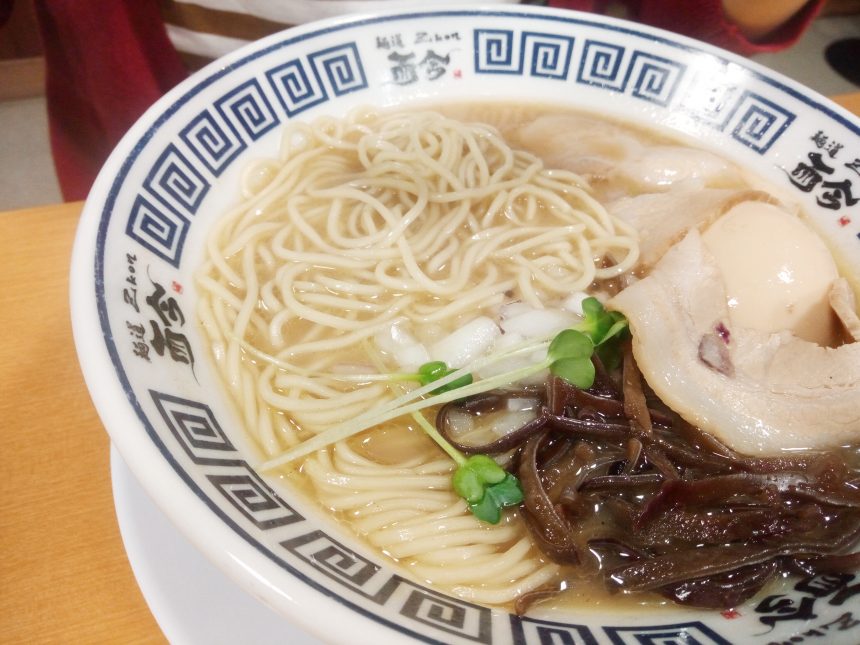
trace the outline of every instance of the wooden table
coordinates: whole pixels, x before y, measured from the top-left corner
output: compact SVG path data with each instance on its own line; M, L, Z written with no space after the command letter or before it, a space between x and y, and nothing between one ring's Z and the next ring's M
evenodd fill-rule
M0 213L0 430L2 434L0 496L0 643L160 643L165 641L138 588L124 551L114 512L109 465L109 441L90 400L79 369L70 328L68 277L72 244L82 202Z
M77 363L69 322L68 275L73 237L82 203L74 203L0 213L0 430L2 434L2 474L0 488L0 643L141 643L165 641L141 594L126 559L114 512L109 466L109 441L92 406ZM835 98L855 114L860 114L860 92Z

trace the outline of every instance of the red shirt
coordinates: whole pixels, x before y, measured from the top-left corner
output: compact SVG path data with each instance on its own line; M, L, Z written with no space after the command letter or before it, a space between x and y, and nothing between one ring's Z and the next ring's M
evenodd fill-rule
M764 41L752 42L743 35L739 28L725 17L720 0L550 0L548 5L556 7L603 13L611 5L623 4L629 13L628 18L646 24L689 36L743 55L781 50L794 44L825 3L821 0L814 0L807 3L802 10Z
M126 131L146 109L164 93L187 76L187 70L168 39L158 0L35 0L43 37L47 69L46 94L53 156L62 193L66 200L83 199L108 154ZM780 49L793 44L820 9L824 0L813 0L765 43L751 43L723 15L720 0L625 0L631 19L694 37L742 54ZM607 0L550 0L549 6L603 12L608 4Z

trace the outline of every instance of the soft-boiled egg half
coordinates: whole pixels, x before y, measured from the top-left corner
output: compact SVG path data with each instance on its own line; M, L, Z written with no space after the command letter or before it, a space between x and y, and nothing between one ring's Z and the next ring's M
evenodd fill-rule
M713 256L723 276L732 325L769 332L790 331L800 338L823 345L833 345L837 339L837 322L830 306L828 292L838 273L832 255L821 239L797 217L772 204L763 202L747 201L732 207L704 232L702 238L706 248Z

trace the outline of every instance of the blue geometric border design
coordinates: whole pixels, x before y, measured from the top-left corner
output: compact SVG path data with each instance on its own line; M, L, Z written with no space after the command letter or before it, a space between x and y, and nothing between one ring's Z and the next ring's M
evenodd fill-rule
M262 530L270 530L302 521L306 519L286 503L265 483L253 469L243 463L241 467L243 472L207 474L207 478L228 502L244 516Z
M512 30L490 30L476 29L474 33L475 42L474 55L474 65L475 73L520 75L527 73L531 76L562 80L567 79L574 48L574 37L530 31L524 31L518 39Z
M698 621L694 621L687 623L669 624L665 625L610 627L603 628L614 645L664 645L673 643L689 645L732 645L730 641L726 640L706 625Z
M686 69L686 65L647 53L639 51L634 51L629 65L625 85L632 79L631 96L652 102L665 107L671 102L680 81Z
M296 59L285 63L267 71L266 76L287 116L292 117L307 109L324 102L328 99L325 89L321 85L316 75L308 72L307 66L303 61Z
M585 40L577 77L577 82L620 92L624 92L627 76L621 72L626 48L620 45L593 40Z
M150 389L150 395L165 424L177 442L194 463L205 465L236 466L244 462L234 457L239 454L221 427L208 405Z
M311 53L304 59L294 59L265 72L266 77L288 117L292 117L329 99L329 92L337 96L367 88L367 78L355 43L347 43Z
M625 58L626 48L619 45L588 39L584 44L576 82L618 92L625 92L629 87L631 96L666 107L672 100L686 68L686 65L634 49L628 60Z
M366 75L355 42L332 47L309 54L308 59L320 84L327 86L335 96L340 96L363 89L368 87Z
M400 615L429 627L479 643L492 644L492 613L490 609L431 590L396 574L391 575L378 565L362 556L322 531L315 530L281 542L282 547L319 571L335 583L346 587L373 603L397 608Z
M764 154L796 118L795 114L765 98L750 91L744 91L741 95L727 119L726 124L723 129L730 129L733 138L760 154Z
M523 52L513 31L498 29L475 29L474 34L474 72L481 74L511 74L518 75L522 73L523 59L522 61Z
M453 597L435 592L405 579L399 579L402 588L410 589L408 595L401 607L400 614L406 618L469 640L478 643L492 644L492 615L489 609L459 600Z
M125 232L131 238L153 253L178 269L185 240L190 223L187 219L168 206L161 204L157 205L141 195L137 195L134 201L127 220Z
M180 137L190 150L204 165L211 172L217 177L248 146L231 126L220 123L208 109L200 113L185 126L180 132Z
M162 202L177 211L190 216L194 215L205 197L210 187L210 183L195 166L178 148L175 144L168 144L160 155L144 180L143 185L148 191Z
M215 107L219 114L238 132L245 135L254 142L281 123L257 79L250 79L235 88L214 102Z
M393 591L389 576L382 573L381 567L353 551L322 531L316 530L282 542L281 546L318 570L337 583L348 587L377 604L385 604Z
M511 623L514 640L514 645L525 645L529 643L563 643L567 645L598 645L598 641L588 626L535 619L511 615Z
M531 76L563 80L567 79L574 46L574 38L557 35L534 32L524 32L522 36L522 49L524 57L531 62L529 72Z

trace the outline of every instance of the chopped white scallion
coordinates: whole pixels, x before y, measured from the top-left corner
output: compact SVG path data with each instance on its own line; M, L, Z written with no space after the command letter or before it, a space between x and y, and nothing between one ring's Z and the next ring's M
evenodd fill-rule
M450 368L459 368L486 354L494 345L496 341L501 335L501 331L496 323L488 317L480 316L468 322L437 342L431 347L430 354L433 360L444 361Z

